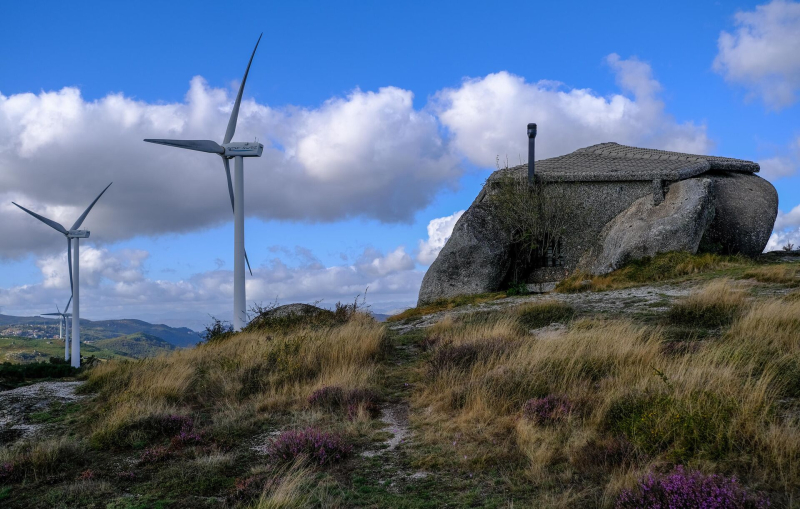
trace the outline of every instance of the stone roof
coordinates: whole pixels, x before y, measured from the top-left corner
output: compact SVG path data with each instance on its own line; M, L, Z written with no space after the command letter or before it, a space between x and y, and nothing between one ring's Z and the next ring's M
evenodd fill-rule
M693 177L711 170L754 173L759 171L759 165L755 162L737 159L713 156L698 155L626 146L615 143L604 143L580 149L567 155L537 161L535 169L537 177L543 181L609 181L660 180L677 181ZM512 169L527 172L527 164Z

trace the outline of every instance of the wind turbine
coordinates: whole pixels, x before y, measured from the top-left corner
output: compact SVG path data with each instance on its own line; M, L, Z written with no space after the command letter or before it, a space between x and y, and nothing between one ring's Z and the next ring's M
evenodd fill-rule
M79 302L79 239L88 238L91 233L87 230L78 230L94 205L110 186L111 182L95 199L68 230L58 223L29 210L12 201L12 203L21 209L62 234L68 239L68 259L72 296L74 300L72 326L72 339L71 358L73 367L80 367L80 325ZM71 244L74 239L74 245Z
M257 142L231 142L235 131L243 92L252 61L263 32L257 42L251 56L237 94L225 134L221 145L211 140L191 140L145 139L146 142L221 155L226 174L229 193L234 216L234 304L233 323L235 331L241 330L246 322L245 263L252 274L244 247L244 208L243 157L261 157L263 150L263 145ZM229 162L231 158L235 159L234 172L234 181L232 182Z
M62 325L63 325L65 345L65 360L70 360L69 326L68 317L72 316L67 312L72 299L72 295L67 304L63 313L60 310L57 305L58 313L45 313L41 316L59 316L59 339L62 339Z

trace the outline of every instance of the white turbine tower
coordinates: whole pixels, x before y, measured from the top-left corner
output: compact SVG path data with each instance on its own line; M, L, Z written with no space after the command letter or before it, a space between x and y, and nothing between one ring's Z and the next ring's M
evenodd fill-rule
M263 145L257 142L231 142L235 131L243 92L252 61L261 38L260 36L252 53L237 94L222 145L210 140L191 140L147 139L143 141L158 144L221 155L223 161L234 218L234 304L233 321L234 329L238 331L242 329L246 322L245 263L250 267L244 247L244 202L243 157L261 157L263 150ZM232 183L229 162L231 158L235 159L234 178Z
M58 223L33 212L13 202L13 204L42 222L66 236L68 243L68 259L72 296L74 301L72 317L72 331L71 366L80 368L80 325L79 302L79 239L88 238L91 233L87 230L78 230L90 211L111 184L109 184L95 199L68 230ZM71 244L74 239L74 245Z
M59 316L59 339L64 339L65 343L65 360L70 360L69 324L68 319L72 315L67 311L72 300L72 296L71 296L65 308L65 312L61 312L57 305L57 313L43 313L42 316ZM62 325L64 333L62 335Z

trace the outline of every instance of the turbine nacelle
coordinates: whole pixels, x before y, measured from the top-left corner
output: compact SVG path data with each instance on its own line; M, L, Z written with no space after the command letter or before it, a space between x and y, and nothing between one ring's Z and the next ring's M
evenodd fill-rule
M90 234L90 231L86 230L69 230L67 234L67 237L73 239L84 238L89 238Z
M264 146L260 143L254 142L234 142L232 143L227 143L222 145L224 152L223 157L230 158L239 156L240 157L261 157Z

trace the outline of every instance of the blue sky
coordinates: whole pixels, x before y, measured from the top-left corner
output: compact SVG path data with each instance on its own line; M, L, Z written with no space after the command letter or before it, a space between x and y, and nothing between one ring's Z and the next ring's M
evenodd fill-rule
M200 327L210 313L223 318L230 314L223 281L232 267L232 231L223 174L201 154L166 155L151 146L117 144L163 128L221 139L230 102L258 33L265 32L244 91L251 115L235 137L254 136L272 148L272 156L246 164L247 249L252 263L263 270L249 293L259 300L333 301L352 298L358 285L372 282L370 303L380 312L411 305L430 256L419 255L421 240L436 250L455 219L434 223L442 227L429 239L428 223L467 208L500 154L516 164L528 120L540 123L537 150L546 158L595 142L614 141L666 148L698 148L710 153L760 161L779 193L782 213L775 242L800 241L800 178L800 127L796 94L800 84L800 16L797 2L614 2L439 2L273 2L269 3L149 2L8 4L0 21L0 98L7 107L0 120L0 199L14 198L68 218L112 179L116 182L86 225L93 229L95 279L90 267L82 314L90 318L130 317ZM17 222L0 241L0 305L4 313L34 313L64 299L61 238L43 227L0 207L2 222ZM396 135L404 140L386 149L384 140Z

